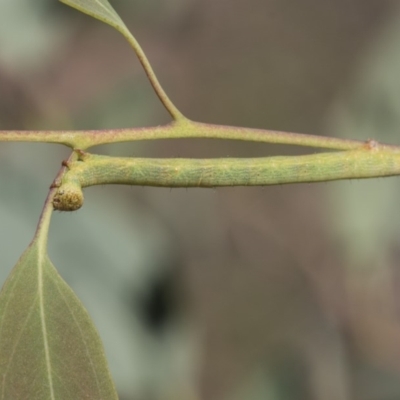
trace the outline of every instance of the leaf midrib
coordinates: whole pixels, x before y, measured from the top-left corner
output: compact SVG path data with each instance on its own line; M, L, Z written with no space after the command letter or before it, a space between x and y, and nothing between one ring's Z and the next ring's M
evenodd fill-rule
M50 394L50 399L55 400L54 388L53 384L52 371L47 333L46 319L44 307L43 284L43 266L44 260L43 251L41 251L41 246L38 246L38 287L39 299L40 319L42 328L43 340L45 356L45 360L48 378Z

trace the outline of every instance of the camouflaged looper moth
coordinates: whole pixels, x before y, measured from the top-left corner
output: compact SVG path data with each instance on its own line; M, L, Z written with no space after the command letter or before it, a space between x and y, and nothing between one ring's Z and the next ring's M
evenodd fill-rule
M58 189L53 199L53 206L55 210L64 211L73 211L77 210L82 207L84 200L83 193L81 187L77 184L66 183L61 185Z

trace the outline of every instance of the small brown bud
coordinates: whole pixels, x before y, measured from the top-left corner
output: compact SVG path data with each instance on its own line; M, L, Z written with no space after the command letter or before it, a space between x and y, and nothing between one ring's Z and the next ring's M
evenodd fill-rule
M78 184L73 184L67 183L69 184L62 184L58 189L53 199L53 206L55 210L64 211L74 211L79 209L83 205L84 199L83 193L81 188Z

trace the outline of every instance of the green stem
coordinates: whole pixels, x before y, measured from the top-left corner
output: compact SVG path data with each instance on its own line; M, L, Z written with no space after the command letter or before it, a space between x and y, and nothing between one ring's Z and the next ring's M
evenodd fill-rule
M144 52L139 44L132 34L128 30L122 29L118 29L124 36L128 41L131 46L134 50L156 94L164 106L171 116L175 121L185 120L186 118L177 108L169 98L159 82Z
M54 197L58 191L59 184L52 184L48 194L45 201L39 220L34 237L33 241L37 241L42 250L46 253L47 241L51 218L53 210L53 201ZM54 181L55 182L60 182L62 177L66 171L66 167L64 165L59 171ZM76 161L78 157L78 153L72 152L67 162L68 163Z
M346 179L356 179L400 175L400 153L376 147L365 147L358 150L297 156L283 156L256 158L184 159L117 158L83 153L81 161L74 162L69 165L69 170L64 176L58 192L61 196L59 203L63 202L62 198L64 193L75 196L79 193L82 187L107 184L118 184L167 187L207 187L230 186L258 186L282 184L327 181ZM69 205L66 199L65 204Z
M0 131L0 141L7 141L42 142L63 144L72 148L84 150L97 145L122 142L145 140L188 138L208 138L226 140L237 140L303 146L336 150L353 150L364 146L365 142L353 140L285 132L208 124L195 122L188 120L183 120L161 126L141 128L82 131ZM383 146L394 151L400 151L400 147L392 146Z
M56 188L50 190L45 201L39 220L36 232L33 241L37 241L38 245L45 254L46 252L48 234L53 208L52 202L53 198L56 192Z
M184 120L187 119L176 107L169 98L159 82L144 52L139 44L119 16L108 2L94 1L93 2L77 0L59 0L62 2L78 10L102 21L113 27L122 34L129 43L135 52L156 94L168 112L175 121Z

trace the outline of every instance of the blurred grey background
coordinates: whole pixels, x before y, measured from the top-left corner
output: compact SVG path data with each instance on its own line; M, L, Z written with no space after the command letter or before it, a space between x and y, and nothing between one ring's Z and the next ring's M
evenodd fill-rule
M88 309L101 334L121 400L241 400L392 400L400 398L399 244L400 220L397 210L398 178L257 188L195 189L186 190L131 187L99 187L87 189L85 206L76 213L54 213L48 250L54 263ZM399 144L400 98L400 9L394 0L132 0L111 2L140 42L171 99L191 120L375 140ZM134 54L122 37L109 27L53 0L0 0L0 129L93 129L156 125L168 122L168 116L153 93ZM4 280L31 239L49 186L69 151L58 145L0 143L0 283ZM102 154L132 156L185 157L256 156L272 154L301 154L308 150L263 144L192 140L122 143L94 149Z

